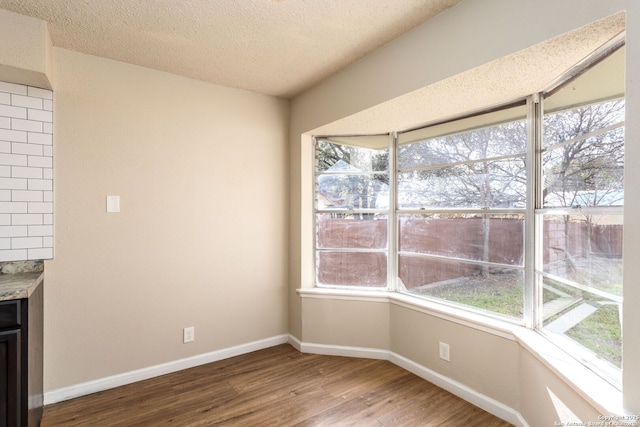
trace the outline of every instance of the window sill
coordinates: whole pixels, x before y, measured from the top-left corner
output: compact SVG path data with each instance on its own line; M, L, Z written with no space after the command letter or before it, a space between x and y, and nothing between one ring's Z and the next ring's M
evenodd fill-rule
M622 395L621 391L582 364L538 332L524 328L517 328L514 332L514 336L521 346L534 356L557 376L561 379L602 414L612 414L621 415L625 414L622 404Z
M400 293L383 290L360 290L328 288L302 288L296 290L301 298L333 299L385 303L390 303L420 312L518 342L522 348L529 352L597 410L603 414L623 415L622 392L596 374L537 332L516 324L489 317Z

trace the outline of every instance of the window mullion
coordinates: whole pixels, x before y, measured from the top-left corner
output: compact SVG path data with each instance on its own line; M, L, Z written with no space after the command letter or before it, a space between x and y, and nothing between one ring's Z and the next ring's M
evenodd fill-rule
M396 197L397 173L396 151L397 147L397 132L391 132L389 144L389 187L388 232L388 275L387 286L390 291L397 291L398 266L398 237L397 214L397 201Z
M528 97L528 121L526 171L527 179L527 198L525 220L525 281L524 304L524 317L525 325L529 328L536 328L540 326L541 318L540 312L542 305L542 285L541 280L536 273L536 267L542 253L539 228L536 216L536 209L541 205L542 193L540 185L541 181L541 159L540 148L542 144L542 100L538 93Z

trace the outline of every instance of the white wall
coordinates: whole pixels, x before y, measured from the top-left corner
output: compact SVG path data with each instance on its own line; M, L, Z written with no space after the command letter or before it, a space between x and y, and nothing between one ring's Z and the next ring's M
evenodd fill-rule
M292 179L290 184L291 202L289 331L304 342L326 339L314 326L330 320L315 317L319 312L317 299L300 298L294 290L312 283L311 170L311 149L309 133L345 118L351 119L358 114L492 61L622 11L627 13L627 115L634 118L640 110L640 92L635 70L640 66L640 4L630 1L567 0L563 1L466 0L398 40L376 51L329 79L292 100L290 131L290 167ZM449 327L423 313L408 314L403 310L392 309L390 315L391 328L379 328L380 337L369 337L367 341L373 347L385 338L381 335L390 331L391 350L417 361L511 407L530 419L531 425L545 418L538 415L552 404L550 395L527 391L528 385L536 383L536 391L545 383L559 393L558 400L568 404L576 415L590 418L596 410L569 386L557 387L558 377L512 341L491 338L484 332L464 327ZM640 266L632 261L625 263L624 346L624 402L628 410L640 413L640 312L634 308L640 304L640 287L634 286L640 276ZM491 342L491 352L481 352L477 358L446 367L416 351L421 348L415 330L423 331L432 341L446 333L446 340L458 342L465 350L473 342L477 348ZM637 182L640 168L640 123L627 120L626 182ZM343 322L356 324L375 323L373 310L360 310L359 303L353 302L350 310L345 301L333 301L342 313L351 313L352 319L342 318ZM625 223L625 260L637 260L640 246L640 224ZM355 334L356 328L346 326L341 329L334 328L333 342L363 342ZM640 202L640 192L627 185L625 199L627 216L631 218ZM322 301L322 312L331 313L331 301ZM467 375L485 372L501 380L492 382L482 375ZM535 378L521 372L530 369L536 371Z
M54 52L55 76L55 259L45 263L45 392L287 333L286 255L287 247L287 154L286 149L288 102L272 97L221 87L168 74L56 48ZM121 213L106 213L105 196L120 195ZM195 325L195 343L182 344L182 328Z

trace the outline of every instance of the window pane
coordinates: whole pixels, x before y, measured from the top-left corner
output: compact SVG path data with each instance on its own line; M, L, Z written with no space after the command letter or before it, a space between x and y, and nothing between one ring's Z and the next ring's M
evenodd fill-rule
M316 204L316 282L321 285L383 287L387 284L388 245L387 226L389 204L389 152L390 138L388 134L371 136L337 136L318 138L316 142L315 198ZM332 211L319 214L318 210Z
M543 285L543 311L542 316L544 328L563 349L587 363L591 368L615 383L620 381L621 349L620 307L623 290L623 271L622 254L623 218L620 207L624 205L624 128L625 112L624 89L624 48L621 48L577 76L543 100L544 113L543 120L541 182L542 208L546 208L537 224L542 243L538 265Z
M553 145L567 141L581 138L589 134L605 128L615 127L615 125L624 122L625 112L625 104L623 98L611 101L591 104L571 109L563 110L558 112L545 114L544 123L543 147L546 148Z
M505 268L499 268L455 262L439 259L400 255L399 260L399 272L401 283L409 293L420 296L436 298L507 316L520 320L523 316L524 288L524 280L522 271Z
M526 151L524 145L516 142L513 146L515 140L526 141L524 134L525 119L527 115L527 106L523 104L486 113L476 115L435 125L404 132L398 133L398 142L401 148L407 147L408 152L399 149L398 160L401 169L409 168L417 166L415 163L412 167L412 155L416 153L415 149L408 148L410 144L424 142L429 140L446 141L447 137L470 140L480 136L490 139L512 141L511 145L499 148L499 144L491 143L489 145L496 148L488 152L501 152L505 154L513 154ZM442 144L437 150L448 150ZM417 156L422 159L425 156Z
M544 248L543 271L575 283L591 287L615 295L622 296L622 277L623 215L544 215L543 244Z
M513 122L503 123L498 125L431 139L425 139L399 145L398 150L398 167L400 171L408 169L437 165L441 165L506 156L524 155L526 151L526 126L524 120ZM422 130L412 131L417 133L416 138ZM411 137L409 132L403 139Z
M426 214L424 215L399 215L399 250L403 252L412 252L470 260L521 266L523 265L524 237L524 215L436 214Z
M388 199L389 197L388 174L363 175L353 174L332 174L318 176L316 196L317 209L387 209L389 205Z
M317 253L317 279L319 284L329 285L350 286L361 286L382 287L386 286L387 278L387 255L384 253L340 252L323 251Z
M332 142L328 139L321 139L317 141L316 148L316 154L317 170L321 172L357 172L388 171L388 151L389 137L385 135L382 140L385 144L379 147L377 146L380 142L380 137L373 137L363 140L364 137L345 137L339 138L339 142ZM376 145L377 148L366 147L367 142L372 145ZM363 145L350 145L347 143L358 144Z
M372 214L366 214L358 215L345 218L339 215L329 214L320 214L316 216L316 243L318 248L332 248L337 249L341 248L362 249L385 249L387 246L387 216L375 216ZM370 218L359 218L366 215L370 215Z
M398 178L398 209L444 208L525 208L526 192L526 174L524 158L512 158L496 161L484 161L461 164L443 168L421 170L399 173Z
M544 207L613 206L623 206L624 141L624 126L599 134L598 136L555 147L543 154L543 183Z
M617 368L621 368L622 359L621 318L621 305L602 296L598 295L548 279L544 279L544 288L548 298L544 305L544 331L570 339L581 346L583 358L590 358L594 356Z
M625 47L623 46L614 52L599 63L593 66L576 78L566 83L561 89L544 99L544 108L547 113L552 113L574 109L578 106L583 106L614 99L623 99L625 92ZM545 132L545 144L551 144L555 141L559 142L570 138L555 139ZM598 128L608 126L605 124L599 124ZM594 125L590 124L588 128L595 129Z

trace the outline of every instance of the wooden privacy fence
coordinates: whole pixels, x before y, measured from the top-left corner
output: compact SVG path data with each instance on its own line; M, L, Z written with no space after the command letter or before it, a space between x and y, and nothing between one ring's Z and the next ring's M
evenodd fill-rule
M406 287L411 288L477 274L483 270L482 266L451 260L455 258L516 266L523 265L524 222L518 219L473 217L467 218L426 219L422 218L402 219L399 223L399 238L398 247L400 252L435 255L429 258L417 256L401 255L398 261L399 276ZM322 249L355 249L359 252L320 251L317 258L319 282L324 284L384 286L387 280L387 265L385 252L366 252L366 250L385 250L387 246L387 219L349 219L324 217L317 222L317 246ZM545 243L544 260L545 265L561 264L568 259L591 257L620 258L622 254L622 224L592 224L585 221L567 222L556 220L546 220L543 229L543 239ZM491 271L496 272L502 269L491 267Z

